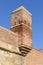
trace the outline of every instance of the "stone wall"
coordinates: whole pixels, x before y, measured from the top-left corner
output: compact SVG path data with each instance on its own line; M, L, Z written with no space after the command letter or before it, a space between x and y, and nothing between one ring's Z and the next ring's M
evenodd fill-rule
M36 49L32 49L24 59L24 65L43 65L43 51L38 50Z
M23 57L19 55L20 54L12 53L13 52L21 53L19 51L18 47L12 45L4 42L6 42L0 41L0 65L22 65L22 62L23 62ZM9 52L9 51L12 51L12 52ZM9 51L8 51L9 50Z
M0 50L0 65L22 65L22 60L21 56L14 54L7 52L6 52L2 50Z
M8 43L6 44L11 44L15 46L19 45L18 44L18 41L17 34L12 32L12 31L6 29L0 26L0 40L3 40L1 41Z
M18 38L16 34L16 33L11 32L11 31L6 29L2 27L0 27L0 65L22 65L23 59L24 58L20 55L18 54L20 54L18 46ZM12 52L13 52L13 53L12 54Z

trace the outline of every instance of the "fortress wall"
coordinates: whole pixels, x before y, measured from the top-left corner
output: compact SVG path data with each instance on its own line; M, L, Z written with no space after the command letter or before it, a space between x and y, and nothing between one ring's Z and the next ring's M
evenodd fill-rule
M12 46L17 46L18 44L18 39L17 34L12 32L12 31L6 29L0 26L0 40L9 44L14 45Z
M25 58L24 61L24 65L43 65L43 51L38 50L36 49L32 49Z

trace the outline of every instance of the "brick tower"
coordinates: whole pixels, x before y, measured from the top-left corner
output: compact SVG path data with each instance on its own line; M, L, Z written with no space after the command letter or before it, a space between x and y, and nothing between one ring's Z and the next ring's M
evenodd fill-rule
M13 31L13 32L18 34L18 45L20 46L24 45L27 46L32 47L32 14L28 11L22 6L20 6L20 7L11 13L11 26L10 30Z
M27 45L32 47L32 24L31 26L32 22L32 14L28 11L22 6L20 7L11 13L11 28L10 28L12 32L13 30L13 32L18 34L18 45L24 45L22 44Z

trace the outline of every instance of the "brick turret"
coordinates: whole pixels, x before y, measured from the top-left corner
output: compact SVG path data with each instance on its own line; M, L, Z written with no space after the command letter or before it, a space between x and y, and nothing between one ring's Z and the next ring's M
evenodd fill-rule
M22 6L20 7L11 13L11 26L10 30L13 31L13 32L18 34L18 45L24 45L32 47L32 14Z

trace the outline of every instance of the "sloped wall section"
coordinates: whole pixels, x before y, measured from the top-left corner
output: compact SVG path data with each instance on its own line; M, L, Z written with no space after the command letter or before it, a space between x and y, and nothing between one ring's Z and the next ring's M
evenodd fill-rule
M21 60L23 59L22 56L19 55L20 52L19 51L17 43L18 42L17 39L17 35L12 32L7 30L2 27L0 27L0 65L22 65L22 61ZM19 53L17 54L13 52L15 52Z
M12 32L12 31L6 29L0 26L0 40L2 40L4 42L17 46L18 44L17 34Z

